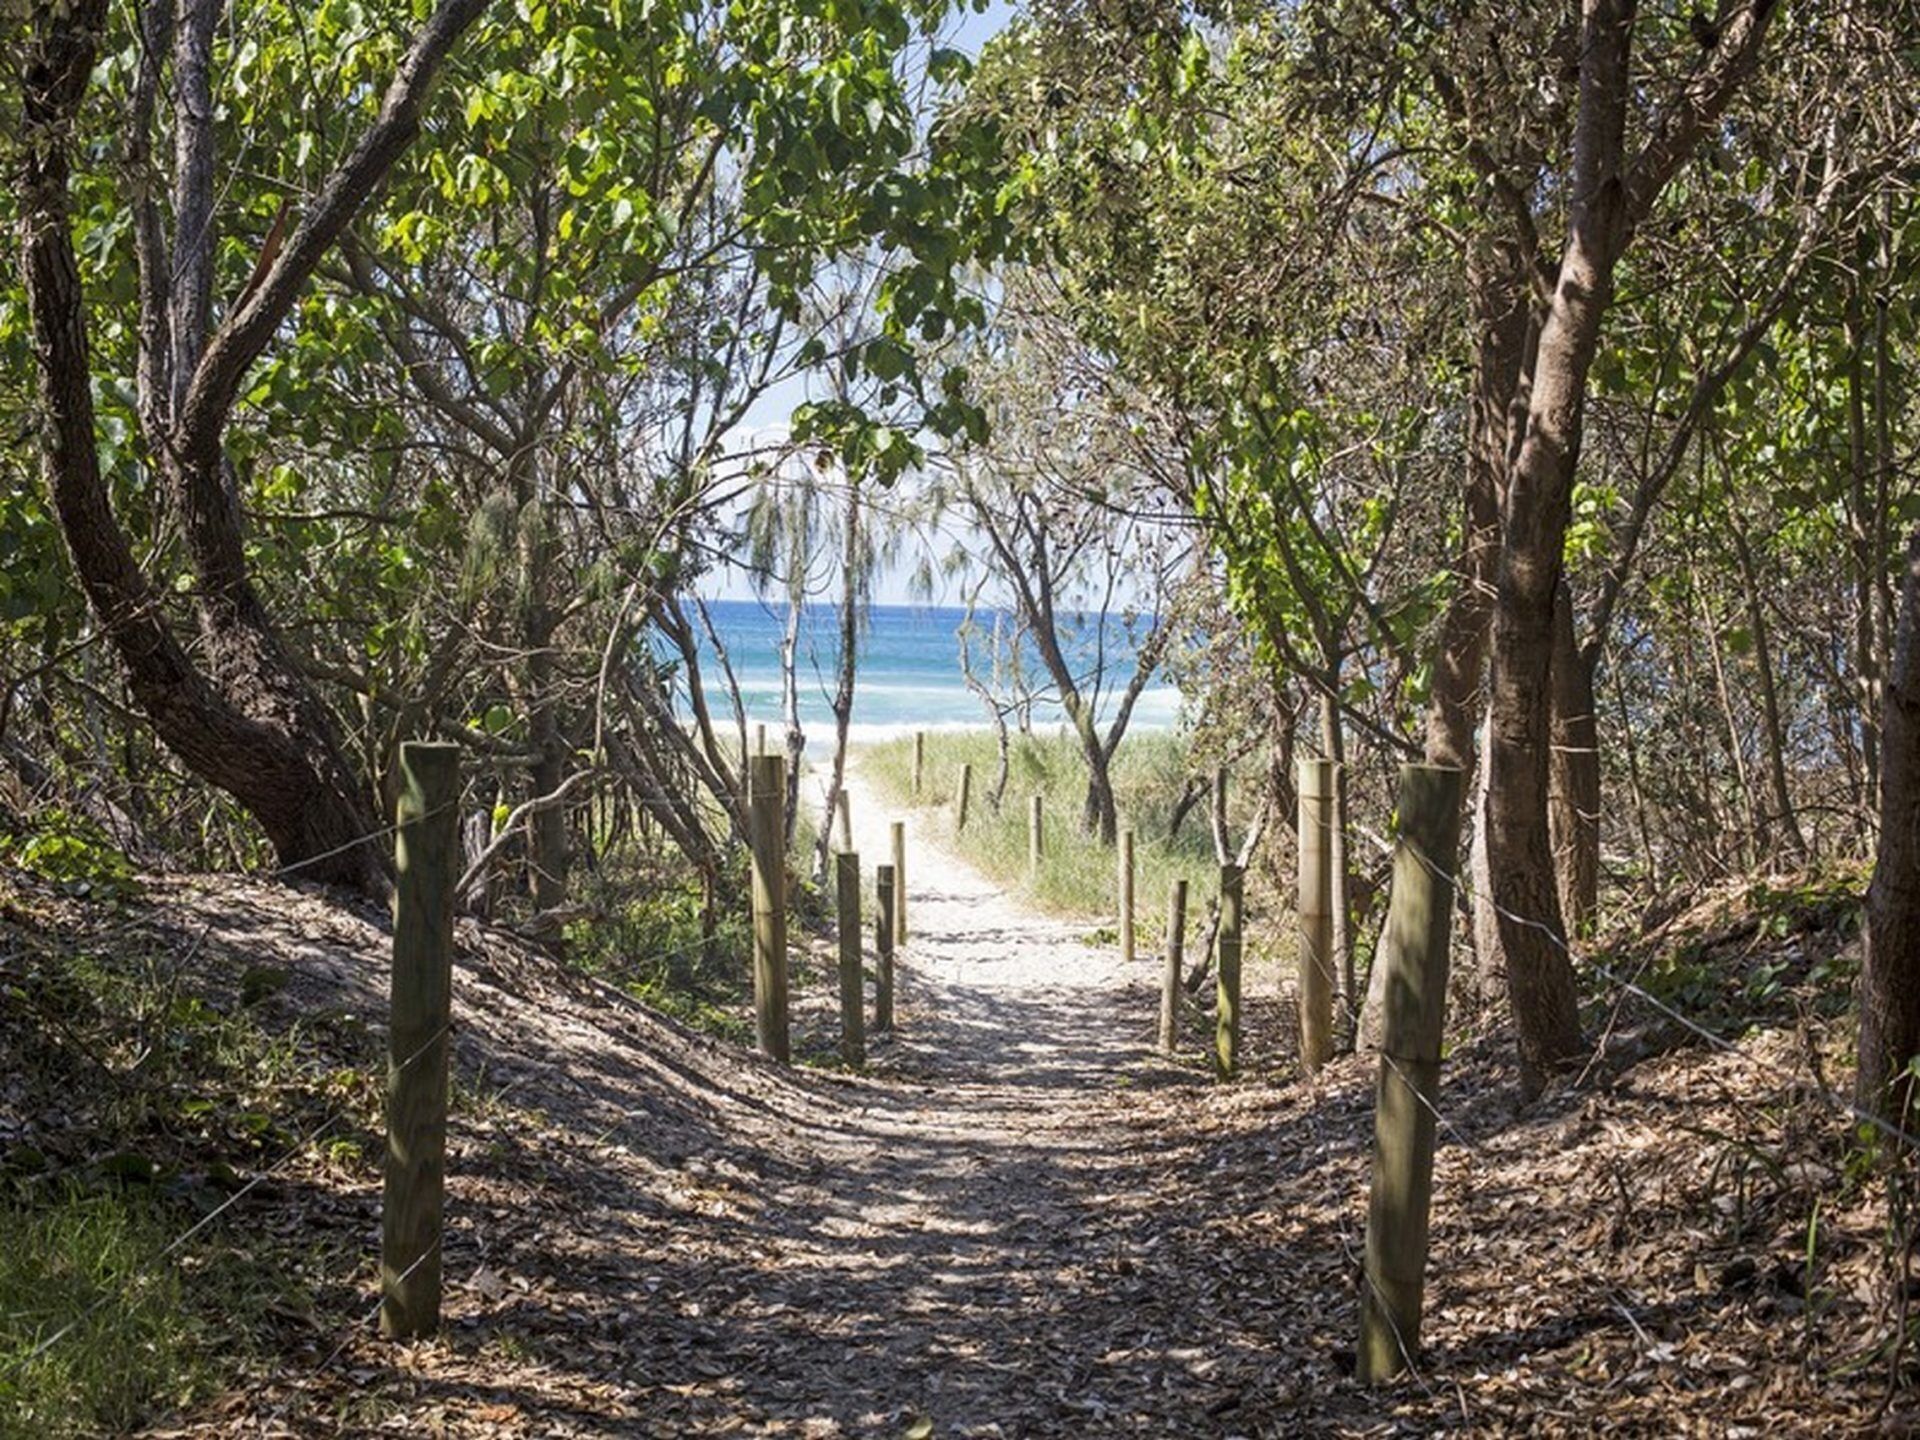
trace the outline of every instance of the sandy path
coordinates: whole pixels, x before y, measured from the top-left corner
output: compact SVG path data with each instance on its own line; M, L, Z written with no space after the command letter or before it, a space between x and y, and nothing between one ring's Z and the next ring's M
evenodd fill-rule
M932 811L891 808L860 773L856 754L848 785L854 842L866 871L891 858L890 821L906 820L909 938L900 959L898 1064L942 1080L968 1080L1021 1088L1097 1080L1147 1056L1152 1022L1150 987L1155 983L1155 963L1146 958L1124 968L1114 945L1092 947L1083 940L1093 923L1039 915L944 846L936 835Z
M846 1337L832 1367L841 1386L818 1433L892 1433L918 1415L935 1419L940 1434L1102 1433L1101 1416L1169 1413L1108 1392L1102 1374L1143 1344L1177 1350L1177 1336L1142 1298L1144 1279L1126 1257L1152 1198L1167 1109L1141 1092L1191 1081L1153 1058L1154 960L1144 957L1123 968L1115 947L1084 944L1087 923L1038 916L935 841L927 816L907 813L909 941L901 957L896 1037L873 1050L880 1083L839 1133L818 1137L828 1170L808 1199L809 1219L788 1233L782 1272L820 1280L776 1299L811 1310L820 1334ZM893 814L855 769L850 790L854 842L868 870L890 853ZM1217 1393L1195 1376L1196 1393L1173 1411L1191 1416ZM1143 1377L1122 1366L1106 1381L1134 1393ZM1159 1386L1176 1385L1184 1366L1162 1356Z

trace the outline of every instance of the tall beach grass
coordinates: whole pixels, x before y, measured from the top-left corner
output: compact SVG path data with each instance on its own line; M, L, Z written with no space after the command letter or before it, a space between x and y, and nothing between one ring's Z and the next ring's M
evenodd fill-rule
M854 763L885 797L991 877L1044 910L1086 921L1090 932L1107 932L1118 922L1117 852L1082 827L1087 771L1076 741L1065 731L1014 737L1007 784L997 809L991 800L998 765L995 735L982 731L927 730L922 793L912 797L913 736L905 735L860 747ZM1121 827L1134 829L1137 950L1147 955L1162 945L1171 887L1176 877L1189 880L1189 926L1200 924L1218 882L1205 802L1190 807L1177 834L1170 826L1189 777L1187 743L1175 732L1141 731L1123 741L1112 771ZM1036 872L1029 868L1029 803L1034 793L1042 796L1044 855ZM961 764L972 764L971 801L965 831L956 835L954 805Z

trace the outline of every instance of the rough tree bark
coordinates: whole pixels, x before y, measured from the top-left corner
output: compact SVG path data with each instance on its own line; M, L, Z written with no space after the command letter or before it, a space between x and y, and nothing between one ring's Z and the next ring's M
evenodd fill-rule
M1908 1129L1914 1097L1914 1080L1908 1065L1920 1051L1920 527L1909 538L1896 639L1882 698L1878 854L1867 897L1865 958L1859 981L1859 1022L1856 1097L1862 1107Z
M1500 554L1501 515L1510 445L1510 409L1526 366L1530 320L1528 261L1522 246L1507 239L1483 243L1468 257L1467 278L1475 357L1474 375L1468 398L1462 549L1455 589L1444 615L1426 721L1426 763L1463 769L1463 789L1470 793L1476 756L1474 737L1480 723L1483 680Z

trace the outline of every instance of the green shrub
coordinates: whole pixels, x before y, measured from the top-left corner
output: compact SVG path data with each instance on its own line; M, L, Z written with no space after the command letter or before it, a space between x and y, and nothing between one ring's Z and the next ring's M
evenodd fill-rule
M138 891L132 863L97 823L54 807L33 817L27 828L0 841L0 856L18 867L81 894L127 895Z

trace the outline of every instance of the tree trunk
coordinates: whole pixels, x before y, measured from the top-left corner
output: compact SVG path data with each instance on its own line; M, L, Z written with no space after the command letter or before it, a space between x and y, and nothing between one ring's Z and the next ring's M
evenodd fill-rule
M1340 721L1337 683L1321 701L1321 741L1325 757L1333 762L1331 820L1327 861L1331 876L1331 962L1340 987L1340 1016L1337 1028L1343 1047L1351 1047L1361 998L1357 993L1353 936L1352 882L1349 869L1347 840L1349 820L1344 733Z
M1855 596L1854 633L1855 690L1859 711L1860 746L1864 764L1862 810L1879 792L1879 705L1880 683L1876 637L1876 595L1883 554L1877 542L1865 409L1859 283L1850 288L1842 337L1849 357L1846 370L1849 461L1849 535Z
M1744 744L1740 734L1719 633L1719 625L1710 608L1697 570L1691 570L1690 579L1700 617L1700 628L1707 641L1717 697L1722 716L1728 752L1733 769L1737 799L1745 822L1745 834L1735 851L1735 862L1743 869L1751 869L1755 854L1765 850L1765 829L1757 811L1747 771ZM1633 774L1637 811L1644 812L1644 803L1639 799L1637 774ZM1622 731L1630 746L1632 735ZM1629 750L1630 765L1636 768Z
M1473 792L1474 736L1480 720L1483 679L1500 553L1500 512L1510 445L1509 411L1524 363L1530 321L1525 264L1515 245L1495 244L1469 260L1468 277L1475 350L1475 372L1468 403L1462 550L1458 580L1444 617L1426 721L1426 763L1463 769L1463 793Z
M785 741L784 844L791 849L798 817L798 791L805 740L799 712L798 651L804 600L797 590L789 594L787 616L780 645L782 669L782 705Z
M1563 580L1556 593L1554 625L1552 739L1550 826L1555 854L1557 884L1563 914L1572 934L1582 936L1591 933L1597 904L1600 839L1601 780L1592 674L1576 645L1570 587Z
M1111 782L1108 752L1091 730L1090 723L1082 735L1082 747L1088 770L1088 779L1081 820L1082 832L1096 836L1102 845L1113 846L1117 836L1117 805Z
M843 537L842 582L839 612L839 648L836 688L831 704L835 725L834 746L820 829L816 840L815 871L818 882L824 886L827 880L835 812L844 786L849 732L856 691L858 625L863 551L858 478L847 476L847 499Z
M1577 997L1560 907L1548 815L1554 615L1582 430L1585 391L1625 234L1625 119L1633 6L1630 0L1587 0L1581 45L1580 94L1566 243L1536 352L1525 431L1511 472L1492 640L1487 850L1498 938L1518 1032L1523 1091L1538 1094L1550 1071L1581 1050Z
M1856 1094L1859 1105L1904 1128L1911 1128L1914 1082L1909 1063L1920 1053L1920 822L1920 652L1920 527L1909 538L1898 628L1882 708L1878 854L1867 897L1865 958L1859 982L1859 1025Z
M1760 688L1767 749L1768 771L1776 822L1786 860L1795 865L1805 862L1808 850L1792 796L1786 762L1785 730L1779 706L1769 635L1759 591L1759 579L1743 524L1735 516L1730 527L1742 578L1755 665Z
M22 248L43 414L43 473L81 585L127 670L131 691L160 737L196 775L232 795L260 824L284 865L296 865L302 878L378 892L385 884L385 850L368 839L379 829L366 793L345 761L334 721L283 649L249 580L228 566L204 573L201 636L207 662L203 671L189 658L166 622L163 597L152 588L113 512L96 451L86 304L73 252L66 197L72 174L63 131L90 70L100 16L94 12L59 21L31 49L24 78L29 142L22 168ZM225 484L175 458L168 467L171 494L226 496ZM190 530L232 523L203 506L185 520Z
M546 599L548 577L554 573L555 557L533 482L529 480L521 496L519 553L524 600L521 629L525 658L523 704L533 756L529 774L530 799L555 793L565 781L569 748L564 738L554 645L555 619ZM535 811L529 822L529 854L534 904L539 911L555 910L567 901L571 860L566 806L557 804Z
M43 471L82 588L128 672L130 689L160 737L197 775L229 793L256 818L283 862L306 878L384 890L387 856L368 796L345 759L336 723L280 641L248 576L237 496L221 445L234 398L250 366L270 342L314 270L418 131L420 105L449 49L484 8L485 0L442 0L416 34L385 92L377 117L309 200L301 217L209 337L200 266L214 244L209 221L168 267L150 205L137 215L141 258L141 409L144 423L165 429L147 436L195 569L204 665L195 664L172 632L163 605L112 510L97 451L85 299L74 254L69 209L72 127L87 90L105 19L105 0L35 7L21 47L22 139L17 187L23 262L41 404ZM176 76L179 133L193 167L179 175L180 193L196 212L211 204L212 116L194 108L214 13L204 0L190 13L179 40L189 73ZM160 353L161 307L170 302L185 328L184 376ZM138 138L128 148L145 153L157 68L143 66Z
M1525 425L1510 473L1493 633L1487 841L1499 939L1519 1034L1523 1089L1537 1091L1551 1068L1580 1050L1576 995L1556 886L1547 809L1554 601L1559 584L1584 416L1585 389L1613 288L1614 271L1635 222L1648 213L1756 66L1777 0L1754 0L1720 7L1716 40L1653 123L1628 165L1626 136L1635 0L1583 0L1578 53L1578 102L1567 187L1567 234L1534 356Z

